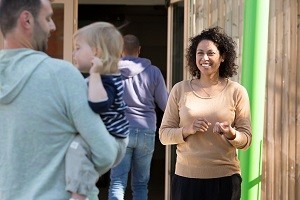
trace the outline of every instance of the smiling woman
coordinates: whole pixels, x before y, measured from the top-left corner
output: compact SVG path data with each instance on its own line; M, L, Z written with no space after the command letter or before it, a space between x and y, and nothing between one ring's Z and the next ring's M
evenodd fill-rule
M236 54L235 49L235 44L231 37L227 36L218 26L212 28L203 30L200 34L190 39L190 45L187 49L186 56L190 73L192 76L192 80L185 80L175 84L171 90L166 108L159 131L159 137L162 144L167 145L175 144L177 149L177 155L175 173L172 184L172 200L178 200L187 199L191 200L198 199L224 199L239 200L241 195L241 173L239 163L236 152L237 149L247 149L250 145L251 141L250 106L247 92L244 87L236 82L229 80L236 71L237 67L235 63Z

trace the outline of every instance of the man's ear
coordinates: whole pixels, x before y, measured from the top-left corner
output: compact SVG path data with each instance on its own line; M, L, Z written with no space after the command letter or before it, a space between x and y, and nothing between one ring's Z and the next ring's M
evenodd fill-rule
M26 29L30 28L33 24L34 22L33 17L31 13L27 11L22 11L19 18L21 26L25 28Z

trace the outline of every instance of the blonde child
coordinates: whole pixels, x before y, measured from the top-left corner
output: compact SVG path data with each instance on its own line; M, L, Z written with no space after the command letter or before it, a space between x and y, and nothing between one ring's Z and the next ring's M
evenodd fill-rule
M112 24L104 22L96 22L79 29L74 35L74 46L73 57L75 66L83 73L90 73L87 79L88 87L88 94L89 104L92 110L100 115L110 134L118 138L120 146L119 157L116 162L115 165L122 159L125 153L128 140L128 123L124 112L126 105L123 99L123 89L122 78L118 68L118 63L120 59L123 48L123 39L121 34ZM88 195L94 188L96 182L101 174L98 173L90 159L90 153L89 148L80 136L77 136L71 144L66 155L66 188L71 194L71 200L77 200L88 199Z

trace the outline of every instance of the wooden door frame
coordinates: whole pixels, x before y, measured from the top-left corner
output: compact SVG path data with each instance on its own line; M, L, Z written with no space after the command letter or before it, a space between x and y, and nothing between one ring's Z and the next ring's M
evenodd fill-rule
M63 4L64 6L64 24L63 47L63 59L72 62L72 45L73 43L72 36L75 30L77 30L78 14L78 0L71 0L73 1L67 0L56 0L51 4Z
M173 47L173 21L174 17L173 6L175 3L182 2L184 3L184 24L183 49L184 47L183 52L185 52L186 47L187 49L189 34L190 34L189 30L190 22L189 20L191 0L171 0L168 9L168 25L167 29L168 34L167 55L167 85L168 91L170 91L172 87L172 82L173 82L172 78L173 68L172 63ZM165 154L165 190L164 199L166 200L170 200L171 196L171 181L172 173L173 173L171 169L172 167L175 163L171 163L172 161L172 149L171 145L166 145ZM184 55L183 57L183 64L184 62L183 70L182 79L186 79L188 75L188 74L184 66L185 66L186 60Z

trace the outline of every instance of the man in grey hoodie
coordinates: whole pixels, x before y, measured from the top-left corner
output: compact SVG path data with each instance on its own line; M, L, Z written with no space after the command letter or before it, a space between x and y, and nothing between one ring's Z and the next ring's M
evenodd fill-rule
M50 0L0 0L0 26L4 39L4 49L0 51L0 178L0 200L65 200L70 198L70 194L65 189L65 153L78 132L91 148L90 156L96 168L102 174L108 171L113 165L118 155L118 142L113 136L109 134L99 116L89 108L87 94L87 85L81 74L71 63L58 59L54 59L43 53L47 48L48 37L56 28L52 18L53 11ZM88 195L90 200L98 199L97 195L98 191L96 189Z
M145 58L140 58L139 56L141 47L138 38L133 35L124 35L124 44L123 57L119 64L120 71L123 77L124 85L124 101L127 103L128 107L125 111L127 119L129 120L129 141L125 156L119 165L111 169L110 179L109 200L124 199L124 193L126 189L129 171L131 170L131 183L132 195L134 200L144 200L148 199L148 183L150 176L150 170L151 162L154 150L157 119L156 114L156 104L163 112L166 106L168 95L165 82L160 69L150 63L152 62Z

